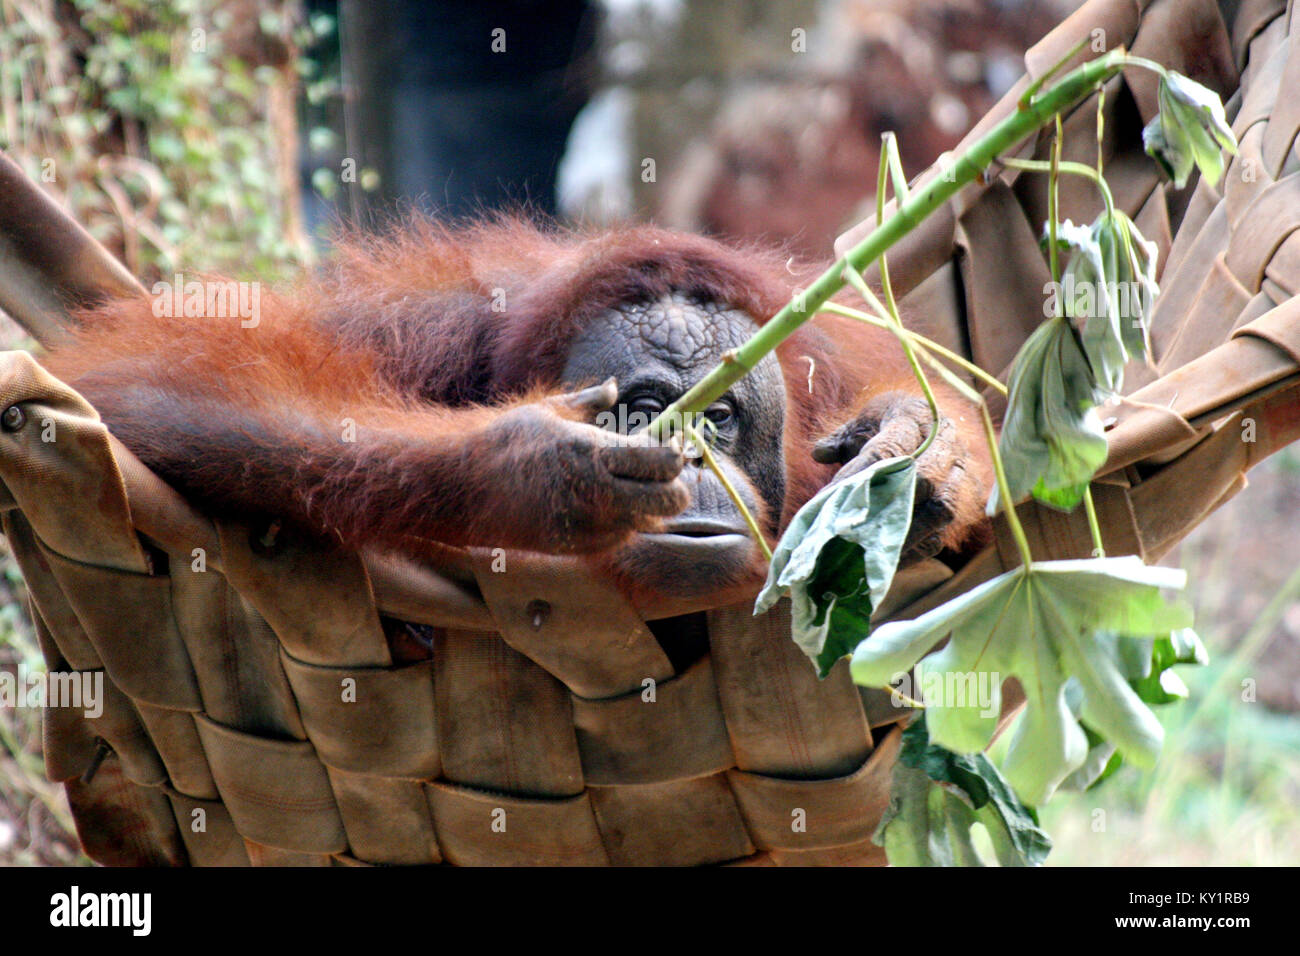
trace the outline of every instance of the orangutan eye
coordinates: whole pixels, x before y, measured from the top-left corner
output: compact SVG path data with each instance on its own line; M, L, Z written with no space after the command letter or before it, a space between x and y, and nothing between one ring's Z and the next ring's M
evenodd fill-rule
M730 424L734 416L733 410L729 404L725 402L717 402L710 406L704 413L706 418L713 423L716 427L721 428Z
M646 395L631 397L625 403L629 417L637 412L651 419L660 413L665 407L662 401L652 396Z

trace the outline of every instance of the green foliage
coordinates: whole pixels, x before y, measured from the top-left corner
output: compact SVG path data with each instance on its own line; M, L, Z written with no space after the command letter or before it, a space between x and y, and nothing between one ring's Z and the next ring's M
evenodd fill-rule
M912 459L884 459L836 484L826 486L799 510L774 551L765 586L757 598L755 614L766 612L787 591L792 599L792 628L794 641L812 660L823 678L838 659L848 654L870 633L870 616L888 591L910 525L916 482L916 469Z
M1171 703L1188 697L1187 687L1172 668L1179 664L1207 665L1209 660L1208 654L1196 633L1188 627L1147 642L1151 645L1151 650L1140 667L1127 669L1124 675L1139 697L1146 703L1155 705Z
M0 145L32 175L65 200L73 216L124 258L135 273L146 279L184 270L218 271L267 280L295 271L311 254L302 234L295 234L294 202L276 171L296 164L296 157L279 155L288 146L270 117L272 96L292 97L292 90L274 67L248 65L230 47L235 35L258 27L233 21L230 9L218 0L183 0L165 5L152 0L79 0L44 13L45 5L7 5L0 19L0 93L8 114L0 129ZM279 10L260 27L267 35L286 36Z
M1155 243L1145 239L1124 211L1104 211L1090 227L1076 226L1068 220L1058 226L1057 245L1071 255L1062 280L1065 316L1082 327L1082 347L1100 389L1116 393L1122 388L1124 365L1131 359L1144 359L1148 350L1146 329L1150 318L1150 306L1158 292L1156 279L1157 249Z
M1184 627L1157 638L1132 638L1104 632L1098 634L1097 638L1138 698L1152 707L1185 699L1189 691L1173 667L1178 664L1208 664L1208 654L1194 631ZM1060 784L1062 789L1083 790L1093 788L1114 774L1124 761L1114 744L1090 727L1086 720L1081 720L1089 748L1083 764ZM1079 685L1067 683L1067 701L1076 717L1082 714L1083 696Z
M1075 331L1067 319L1057 315L1039 326L1020 350L1011 368L1008 407L998 446L1006 472L1009 493L1015 501L1031 493L1039 500L1065 510L1079 504L1093 475L1106 459L1108 449L1104 430L1095 410L1100 396L1091 366ZM989 500L988 512L993 514L1001 504L1001 488L995 488Z
M983 754L958 755L930 741L924 715L906 727L894 771L890 804L879 825L873 840L884 847L893 865L984 865L970 834L975 823L982 824L990 836L998 864L1005 866L1042 865L1051 849L1051 840L1038 824L1035 814L1020 802L997 769Z
M1193 169L1198 168L1211 186L1216 186L1224 170L1223 151L1235 155L1237 148L1235 137L1227 122L1222 104L1214 92L1183 75L1170 71L1162 75L1159 87L1159 112L1143 131L1144 147L1178 189L1184 187Z
M1300 714L1275 712L1258 702L1242 702L1239 679L1271 665L1257 656L1235 659L1223 643L1237 626L1233 611L1211 605L1198 607L1197 620L1207 625L1205 637L1216 652L1213 664L1186 674L1194 703L1156 709L1166 733L1164 752L1154 769L1123 766L1101 786L1082 792L1061 792L1039 812L1056 845L1048 864L1079 866L1173 865L1178 866L1296 865L1300 860L1300 817L1294 810L1300 802ZM1217 555L1236 549L1221 532L1202 538ZM1239 599L1243 588L1232 589Z
M1190 623L1189 610L1166 602L1159 590L1182 587L1186 580L1182 571L1146 566L1136 556L1075 561L1039 562L1004 573L916 619L882 624L854 653L850 667L855 680L868 686L886 686L923 660L928 673L980 675L975 686L987 689L988 699L967 695L925 702L930 733L935 742L958 752L974 753L987 747L997 726L1001 681L1015 676L1026 693L1027 706L1014 731L1002 768L1019 795L1033 806L1045 802L1060 783L1084 763L1089 750L1079 717L1136 763L1149 766L1159 751L1162 735L1158 722L1121 674L1108 633L1163 636ZM1067 681L1074 678L1082 695L1078 717L1067 700ZM941 650L926 656L944 638L949 640Z
M824 676L838 658L851 650L851 676L860 684L885 688L909 673L967 676L971 694L922 694L926 720L895 769L893 800L877 835L895 864L980 863L969 833L980 812L996 807L990 829L999 858L1040 863L1047 846L1036 827L1020 827L1026 813L982 751L990 747L1000 719L1003 681L1016 678L1028 702L996 747L1007 782L1030 805L1042 804L1060 787L1088 788L1115 771L1123 757L1143 767L1155 762L1164 733L1150 706L1181 698L1187 692L1171 667L1207 660L1184 606L1167 603L1160 590L1184 587L1183 572L1148 567L1137 557L1035 562L1013 506L1026 495L1067 511L1085 500L1097 555L1105 553L1089 495L1090 482L1107 457L1108 445L1095 407L1121 388L1125 363L1147 355L1150 304L1156 293L1156 249L1114 205L1099 162L1096 171L1072 162L1068 171L1095 180L1107 207L1091 227L1050 222L1045 232L1055 277L1058 251L1069 252L1063 305L1024 342L1010 370L1007 414L998 440L986 406L981 408L997 480L987 512L1003 507L1024 564L910 621L889 622L871 632L870 618L888 589L909 525L916 476L879 467L827 488L802 509L777 548L756 614L788 592L794 605L794 638ZM1159 73L1161 115L1144 133L1147 149L1182 185L1194 164L1214 184L1222 173L1222 150L1236 150L1218 99L1207 89L1151 61L1122 54L1120 61ZM858 255L877 246L886 298L892 303L884 254L893 225L878 203L877 228L853 249ZM1044 91L1034 86L1019 103L1023 115L1047 100L1055 104L1085 74L1076 71ZM984 167L999 149L989 145L1000 125L953 164L953 169ZM1050 172L1049 207L1055 217L1060 142L1050 163L1026 162L1016 168ZM781 340L766 329L745 345L748 368ZM917 340L912 346L955 387L982 406L982 399L948 374ZM834 291L834 270L817 281L822 299ZM919 384L930 395L921 367L908 349ZM1096 83L1114 66L1100 57ZM842 278L857 276L855 266L839 264ZM870 303L876 298L858 278L856 285ZM910 227L925 215L912 209Z

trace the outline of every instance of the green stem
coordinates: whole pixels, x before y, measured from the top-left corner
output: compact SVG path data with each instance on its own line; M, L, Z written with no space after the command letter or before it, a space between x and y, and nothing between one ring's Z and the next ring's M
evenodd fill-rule
M1055 133L1050 167L1049 190L1049 211L1051 235L1051 269L1054 282L1059 282L1057 235L1057 221L1059 217L1059 174L1062 166L1061 155L1063 135L1060 113L1055 116ZM1104 557L1104 548L1090 485L1084 488L1085 509L1094 546L1094 557ZM1109 214L1113 215L1113 199L1108 185L1100 173L1100 166L1094 171L1079 163L1083 175L1095 173L1094 181L1101 191ZM1098 126L1098 160L1100 164L1101 130ZM1105 96L1103 87L1098 96ZM1102 122L1098 112L1098 123Z
M905 334L909 340L924 352L934 353L955 364L1004 396L1008 394L1007 386L985 370L937 342L909 329L904 329ZM892 324L888 319L875 316L835 302L829 302L822 306L822 311L836 314L886 330L890 330Z
M983 397L970 386L959 378L950 370L945 367L921 346L918 351L918 356L952 387L973 404L978 406L984 402Z
M1068 51L1048 70L1030 85L1022 95L1018 103L1019 108L1023 109L1027 107L1042 86L1091 41L1091 37L1086 36L1081 39Z
M1093 556L1098 558L1105 557L1105 551L1098 519L1093 498L1091 492L1091 485L1085 488L1083 498L1091 535L1094 546Z
M925 705L919 701L891 686L882 689L888 690L894 700L904 704L909 708L919 710L925 710Z
M998 446L998 440L987 404L983 396L945 367L922 346L919 352L920 357L936 371L951 386L979 409L996 480L1002 501L1010 503L1004 507L1008 523L1025 567L1029 568L1032 562L1032 556L1027 539L1009 492L1009 488ZM993 383L1005 390L994 378Z
M890 161L891 151L894 155L894 162L899 164L899 177L901 178L901 164L897 157L896 139L888 134L882 137L882 149L878 172L878 187L876 197L876 223L885 223L885 209L887 176L891 165ZM892 288L886 257L883 252L879 258L879 269L882 289L889 315L901 328L901 319ZM853 283L855 287L865 285L856 269L846 263L846 271L853 269L846 277L851 282L855 274L860 281ZM905 204L906 196L898 196L896 202Z
M714 472L730 498L744 519L753 537L763 552L767 563L771 563L773 555L753 515L746 505L736 489L717 462L703 437L695 427L688 425L686 429L689 436L699 450L707 466Z
M1032 567L1032 556L1027 537L1019 520L1014 502L998 448L998 440L987 405L981 400L980 405L981 417L987 441L991 452L995 476L1007 521L1020 554L1022 563L1027 571Z
M1009 493L1009 483L1006 476L990 411L984 397L964 382L922 348L920 355L953 388L978 407L1001 499L1007 503L1004 508L1008 523L1025 567L1029 568L1033 561L1028 541Z
M901 163L901 158L898 150L896 133L892 131L886 131L882 136L882 153L888 162L891 179L895 195L899 202L904 202L910 197L910 188L907 182ZM878 221L882 221L878 210Z
M937 400L925 374L921 368L905 329L895 314L886 327L898 339L916 379L920 385L929 406L932 418L931 428L920 446L911 453L910 457L915 461L929 448L939 430L940 416ZM860 291L868 288L860 273L851 266L846 266L846 276L852 286ZM882 256L882 276L885 275L884 260Z
M1061 141L1061 127L1059 113L1055 117L1055 131L1049 167L1049 254L1050 272L1054 283L1059 283L1060 279L1058 238L1058 196Z
M1104 128L1105 86L1101 85L1098 90L1098 99L1096 115L1096 129L1097 151L1096 172L1099 182L1104 183L1103 168L1104 159L1103 153Z
M1163 78L1167 78L1169 71L1164 65L1150 59L1125 53L1124 58L1124 66L1135 66L1147 69L1157 74Z
M659 435L669 422L677 421L687 414L703 411L811 317L843 286L845 269L850 265L860 271L878 258L970 182L981 176L998 155L1015 147L1057 113L1090 96L1096 85L1116 74L1129 61L1124 50L1115 50L1078 67L1041 95L1002 120L978 140L947 169L910 193L887 222L879 223L875 229L818 277L809 288L772 317L759 331L661 413L649 426L650 435Z
M899 309L892 288L886 256L882 253L879 259L879 271L891 330L898 340L929 405L931 416L931 428L919 447L912 452L911 457L915 462L926 452L936 437L939 430L941 417L937 400L908 340ZM876 199L877 222L884 222L887 173L892 170L896 171L894 181L896 193L901 182L903 192L898 197L899 201L906 201L907 191L897 150L896 138L891 134L882 136L882 150L878 174L878 187ZM868 290L868 286L858 270L848 263L845 268L846 278L852 286L860 292Z
M1109 213L1113 213L1114 209L1113 195L1108 185L1095 169L1084 164L1071 161L1061 161L1058 166L1058 172L1085 177L1096 184ZM1007 168L1033 172L1051 172L1051 163L1047 161L1029 160L1008 157L1000 160L1000 164Z

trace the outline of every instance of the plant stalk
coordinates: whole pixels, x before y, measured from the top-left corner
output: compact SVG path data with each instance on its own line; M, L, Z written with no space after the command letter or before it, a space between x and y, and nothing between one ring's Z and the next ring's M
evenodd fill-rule
M1009 485L997 444L998 440L986 402L980 401L980 410L986 438L992 453L992 461L1001 499L1005 504L1003 509L1026 571L1031 569L1033 560L1026 534L1019 520L1014 502L1009 492Z
M744 519L753 537L762 551L767 562L771 563L773 554L753 515L730 480L716 461L702 434L694 426L687 426L687 433L700 451L706 465L715 473L726 492Z
M980 177L999 155L1018 145L1056 114L1092 94L1096 85L1116 74L1129 61L1125 50L1116 49L1078 67L1040 95L994 126L943 172L910 193L907 199L897 205L895 213L819 276L808 289L785 306L756 333L650 423L649 434L659 436L667 423L704 410L816 313L843 286L846 266L862 271L966 185Z
M921 348L923 352L930 352L943 357L1004 396L1008 394L1007 386L985 370L937 342L909 329L905 329L905 334L910 341ZM822 306L822 311L836 314L889 331L891 324L888 319L869 314L834 302L828 302Z

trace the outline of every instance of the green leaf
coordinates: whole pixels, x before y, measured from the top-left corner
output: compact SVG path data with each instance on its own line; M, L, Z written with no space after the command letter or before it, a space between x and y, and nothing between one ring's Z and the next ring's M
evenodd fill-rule
M837 660L851 652L870 632L870 617L889 589L910 524L914 504L916 477L915 463L909 458L884 459L819 491L795 516L774 551L765 585L756 602L754 614L764 613L788 592L792 602L792 637L811 660L824 678Z
M1058 226L1058 243L1071 254L1061 282L1066 316L1082 327L1081 342L1097 383L1112 394L1122 388L1124 366L1128 360L1145 358L1149 348L1147 331L1152 303L1159 291L1155 276L1157 247L1145 239L1130 218L1123 211L1103 212L1089 228L1074 226L1069 220Z
M1147 671L1130 680L1133 689L1144 702L1155 705L1171 703L1186 698L1188 694L1187 687L1172 669L1177 664L1193 664L1204 665L1208 663L1208 655L1196 634L1188 627L1153 640Z
M1002 770L1017 792L1029 805L1041 805L1064 780L1085 764L1090 749L1081 720L1137 764L1150 765L1158 752L1164 735L1159 723L1125 678L1116 660L1113 634L1162 637L1191 623L1188 609L1167 603L1159 591L1184 587L1186 574L1178 570L1145 566L1137 556L1037 563L1010 571L913 620L884 623L854 651L850 670L856 683L884 688L922 661L921 671L959 677L953 684L977 688L977 700L929 697L927 685L919 690L932 740L957 752L976 752L989 744L1001 707L1001 683L1014 676L1025 690L1028 705L1013 729ZM1068 701L1067 683L1077 683L1075 708ZM941 651L927 653L947 637L948 643Z
M1041 865L1051 849L1051 842L1032 812L1020 802L998 770L984 754L959 755L930 741L924 714L912 722L903 733L899 757L894 770L890 806L876 832L875 841L884 846L892 865L984 865L969 836L973 823L982 822L990 834L1000 865Z
M873 841L884 848L890 864L896 866L943 866L952 864L952 851L946 838L947 824L943 816L944 792L936 786L924 772L896 763L892 772L890 802L873 837Z
M1068 510L1079 503L1090 480L1106 459L1109 448L1095 408L1100 396L1090 363L1066 317L1053 317L1041 324L1020 349L1011 369L1007 412L998 444L1013 501L1030 494L1047 505ZM988 502L988 514L994 514L1001 503L996 485Z
M1176 664L1207 664L1208 656L1198 637L1190 628L1182 628L1156 638L1129 638L1106 632L1098 634L1098 639L1112 656L1121 672L1140 700L1149 705L1162 705L1185 699L1188 693L1186 686L1172 668ZM1063 789L1086 790L1096 786L1116 771L1123 762L1123 757L1114 747L1085 723L1084 727L1089 747L1088 755L1083 765L1061 784ZM1077 716L1082 710L1082 693L1080 689L1078 704L1070 703Z
M1159 113L1143 131L1144 147L1179 189L1185 186L1193 167L1198 168L1211 186L1216 186L1224 170L1223 150L1235 154L1238 148L1235 137L1227 121L1221 101L1213 91L1181 74L1170 70L1160 81L1158 93Z
M1123 761L1113 744L1107 741L1085 724L1084 729L1088 747L1087 755L1083 763L1063 781L1058 789L1076 791L1084 791L1096 785L1116 770Z

